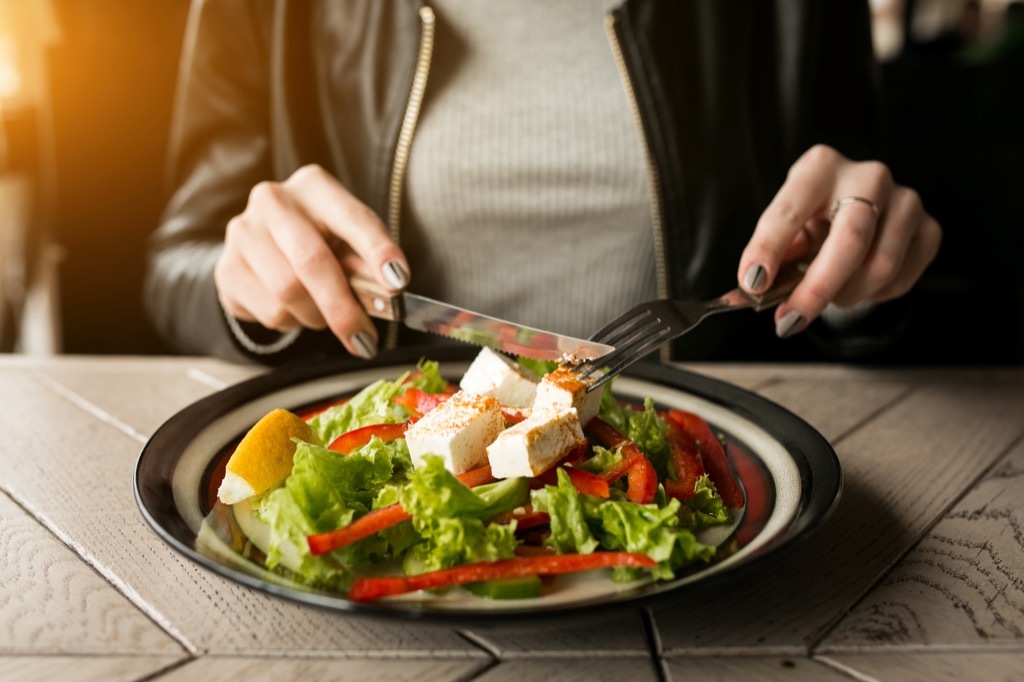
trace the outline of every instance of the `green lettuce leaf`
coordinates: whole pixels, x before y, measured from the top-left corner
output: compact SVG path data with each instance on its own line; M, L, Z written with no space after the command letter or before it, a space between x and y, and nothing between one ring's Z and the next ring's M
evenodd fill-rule
M270 526L270 546L267 553L267 567L274 568L281 561L281 545L286 542L297 547L301 560L300 577L314 583L335 582L349 576L346 569L371 564L395 554L384 537L375 536L336 551L328 558L317 558L309 554L306 536L347 526L356 517L366 513L398 470L409 467L410 457L404 439L386 443L375 437L368 443L344 457L321 446L297 441L292 472L283 485L264 496L255 508L258 518Z
M520 367L524 369L538 379L553 371L558 368L559 364L557 361L549 361L531 358L521 357L516 360Z
M393 381L380 380L373 382L343 404L333 406L312 418L309 423L324 444L328 444L341 435L355 428L371 424L400 422L408 420L408 414L404 408L393 404L392 399L400 395L409 387L414 387L431 394L443 392L448 384L441 375L438 362L421 359L417 365L416 375L404 374Z
M418 374L405 382L405 386L417 388L429 394L434 394L443 393L448 386L448 382L440 373L439 362L422 359L417 363Z
M485 524L486 520L510 503L506 496L496 495L502 504L478 494L463 484L444 466L442 458L428 455L418 467L410 473L408 485L397 490L398 498L404 509L412 515L412 524L422 540L411 548L412 558L403 563L405 570L434 570L464 563L495 560L512 556L516 545L515 524ZM523 480L519 504L526 503L528 484Z
M547 485L531 493L531 502L534 510L547 513L550 517L550 535L546 542L560 553L576 552L582 554L590 554L598 548L599 542L594 536L589 525L590 521L584 507L583 498L574 487L568 474L560 467L557 471L558 482L555 486Z
M610 386L614 381L605 384L598 416L636 444L655 468L659 478L663 480L671 474L669 465L670 447L666 437L668 426L657 414L652 398L645 399L643 411L621 405L612 393Z
M548 541L559 553L574 551L586 554L600 547L607 550L645 553L659 563L651 572L653 579L671 579L681 569L697 561L710 561L716 549L698 541L691 530L680 527L680 502L674 498L662 506L656 504L642 505L619 499L605 499L579 494L564 471L558 470L558 485L545 487L532 493L532 502L535 509L548 513L551 517L551 534ZM633 578L638 572L627 570L616 570L615 579L622 580Z
M732 522L732 516L706 473L696 483L694 496L683 501L683 505L680 511L681 525L695 531L708 527Z

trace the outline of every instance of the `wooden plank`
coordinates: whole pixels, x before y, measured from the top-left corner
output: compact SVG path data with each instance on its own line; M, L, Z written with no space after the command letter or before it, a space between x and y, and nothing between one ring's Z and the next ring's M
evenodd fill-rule
M173 665L184 657L162 656L15 656L0 655L0 679L22 682L51 682L55 680L74 680L78 682L129 682L145 679Z
M755 390L759 387L779 379L784 369L777 365L740 364L736 363L675 363L675 366L683 370L703 375L750 390Z
M37 368L35 374L44 385L54 393L92 413L99 419L108 421L139 442L144 442L158 427L179 410L218 390L216 383L206 373L196 374L195 364L178 361L160 361L147 364L132 360L112 360L96 363L71 360Z
M985 469L1022 436L1024 407L1024 386L1016 381L963 381L925 383L897 403L889 405L835 444L845 473L845 490L833 518L816 535L791 554L769 559L720 589L695 590L672 597L652 607L667 655L706 653L805 653L895 562L971 484L978 472ZM813 423L824 424L833 420L832 400L848 400L857 387L840 381L808 392L806 417Z
M653 654L646 632L643 615L640 611L628 610L599 614L588 614L586 618L573 618L551 622L507 623L498 622L492 625L473 626L462 633L499 659L538 656L571 656L577 654L602 657L649 657Z
M808 379L801 376L777 382L763 388L758 392L762 396L786 408L806 421L832 444L839 442L842 438L877 413L897 401L913 388L913 384L898 375L880 379L853 377L839 381L824 379Z
M1009 645L1024 648L1024 511L1024 444L1023 440L959 502L863 601L852 610L822 644L820 651L856 651L880 646L917 647L975 646L994 647ZM978 453L970 447L963 449L963 458L972 462Z
M699 680L703 682L734 682L738 680L770 680L783 679L789 682L849 682L850 677L828 666L806 657L764 656L693 656L681 658L666 658L666 666L671 680Z
M481 650L450 629L418 623L339 616L296 605L240 586L215 575L172 551L146 526L134 503L132 484L139 443L110 424L57 395L29 375L0 369L0 432L7 434L0 444L0 485L23 506L192 652L203 651L234 654L343 655L351 652L452 657L487 657ZM135 396L145 401L146 382L138 382Z
M982 680L1012 682L1024 679L1024 651L964 651L948 652L936 651L924 653L903 652L897 653L867 653L859 655L833 655L821 657L822 661L860 680L899 680L903 682L962 682L966 680Z
M642 682L646 680L652 682L662 679L654 661L648 657L644 659L582 656L569 658L547 657L507 660L499 662L478 677L474 678L474 682L519 682L553 680L560 682Z
M182 647L165 633L47 530L0 492L0 576L0 654L136 654L185 655Z
M280 682L284 680L386 680L390 682L422 682L468 680L491 662L484 660L432 659L406 657L385 659L323 658L285 658L205 656L174 669L156 678L160 682L192 682L196 680L245 680L249 682Z

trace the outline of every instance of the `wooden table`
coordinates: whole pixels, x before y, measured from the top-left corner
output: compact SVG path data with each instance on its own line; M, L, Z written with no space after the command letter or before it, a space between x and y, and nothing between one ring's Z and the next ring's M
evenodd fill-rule
M698 603L673 597L648 608L611 614L578 626L488 627L471 630L330 614L257 593L211 573L173 552L144 524L131 492L136 458L147 437L177 410L218 389L262 371L207 359L66 357L43 361L0 355L0 679L195 680L379 679L384 680L757 680L1024 679L1024 369L869 370L831 366L702 365L686 367L756 391L802 416L832 442L844 466L845 488L838 508L824 528L790 554L770 559L756 578L702 595Z

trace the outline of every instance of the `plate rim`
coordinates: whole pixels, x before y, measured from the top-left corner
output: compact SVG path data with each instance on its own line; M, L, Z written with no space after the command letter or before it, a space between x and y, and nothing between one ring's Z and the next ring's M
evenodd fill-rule
M801 491L796 512L783 530L740 563L686 584L655 583L616 599L552 605L536 609L495 609L473 610L417 608L408 602L385 606L350 601L343 597L303 591L270 582L225 565L199 552L194 543L198 536L188 526L174 502L171 486L175 466L182 456L159 458L154 451L166 440L173 442L179 436L191 437L216 420L245 405L256 396L345 373L395 365L413 365L423 357L443 363L469 362L478 350L472 347L429 346L405 348L382 354L370 361L345 357L329 358L284 365L220 389L178 410L152 433L140 450L133 473L133 488L137 509L156 535L180 555L227 579L263 593L334 613L445 623L493 623L495 617L517 621L584 616L591 612L640 606L666 594L717 586L769 558L797 548L832 516L843 490L843 471L834 448L820 432L795 413L753 391L685 368L653 363L637 363L625 375L690 394L729 411L763 429L785 449L799 473ZM177 515L177 522L193 540L189 545L156 516ZM157 478L156 491L151 484Z

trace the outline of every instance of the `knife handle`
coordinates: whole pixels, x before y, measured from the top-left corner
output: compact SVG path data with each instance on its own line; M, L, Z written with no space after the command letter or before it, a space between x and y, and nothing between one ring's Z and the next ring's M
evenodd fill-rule
M759 312L774 306L784 301L802 280L807 267L806 263L790 263L782 266L769 289L758 295L744 293L752 302L751 308Z
M352 275L349 279L349 285L358 300L369 316L380 319L394 321L401 321L404 317L404 309L402 295L387 289L372 279L359 275Z

